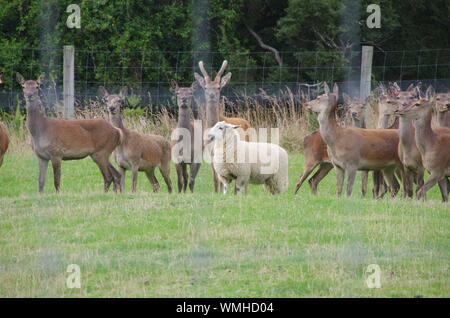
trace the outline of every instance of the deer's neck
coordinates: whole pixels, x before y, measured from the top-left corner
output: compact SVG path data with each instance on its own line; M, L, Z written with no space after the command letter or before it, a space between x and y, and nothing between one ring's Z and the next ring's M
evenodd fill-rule
M45 120L46 118L42 112L41 108L42 104L39 98L35 100L29 101L26 102L27 118L26 123L31 135L34 137L38 136L43 131L45 124Z
M353 126L360 128L366 128L366 124L364 119L360 120L356 119L353 118L352 120Z
M208 100L206 103L206 119L208 128L210 128L214 126L219 120L219 101L212 100Z
M415 130L411 119L406 119L408 118L401 117L399 120L399 137L400 141L399 141L403 147L408 148L411 146L415 145Z
M111 121L114 126L120 129L125 130L125 128L123 124L123 115L119 113L112 115L111 116Z
M178 127L187 128L191 127L190 126L190 109L186 107L187 108L181 108L180 106L179 110L178 119Z
M320 126L320 132L322 137L330 147L333 147L336 141L337 136L342 128L338 124L336 118L335 111L335 107L331 107L331 108L323 111L319 114L318 119Z
M431 107L429 107L429 111L424 116L414 120L415 132L415 140L418 147L421 153L426 152L426 149L433 145L436 136L431 126L431 115L432 117Z
M382 115L384 116L380 116L378 120L377 127L377 128L381 128L385 129L388 128L389 122L389 116L387 115Z
M445 112L437 111L437 115L438 123L440 127L450 127L450 112Z

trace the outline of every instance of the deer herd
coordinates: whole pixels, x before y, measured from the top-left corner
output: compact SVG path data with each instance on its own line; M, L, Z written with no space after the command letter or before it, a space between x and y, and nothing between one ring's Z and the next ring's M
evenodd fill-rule
M132 191L136 192L138 171L144 171L155 193L160 187L154 171L158 168L168 188L168 192L172 192L172 183L170 177L170 162L174 160L178 179L178 192L194 191L196 177L201 165L201 153L208 151L213 159L212 170L215 191L226 193L229 183L236 179L235 194L247 193L247 183L264 184L272 194L282 193L287 187L287 155L284 149L274 144L250 142L249 135L250 123L242 118L230 118L222 115L220 109L221 91L231 79L231 73L224 74L227 64L225 60L213 81L202 63L198 62L201 74L195 73L195 80L190 87L180 87L173 79L170 84L176 95L178 107L178 128L189 132L189 138L178 137L169 141L159 135L139 133L124 126L122 110L127 93L126 86L117 94L111 94L101 86L99 90L106 103L109 120L101 119L69 120L46 117L43 112L39 89L45 79L44 73L36 80L26 80L18 72L16 77L23 90L27 113L26 125L31 136L31 146L39 161L38 192L43 191L49 160L52 165L56 192L60 192L61 162L65 160L77 160L90 156L99 168L104 180L104 191L108 192L112 183L114 191L124 192L125 171L130 170L132 175ZM295 187L295 194L314 170L314 175L308 180L312 193L316 195L319 182L334 168L336 173L337 195L341 195L346 180L346 195L351 196L357 171L361 171L361 195L366 196L370 170L373 177L373 197L379 199L389 192L393 198L401 189L402 197L424 199L427 191L437 184L443 201L447 202L450 186L450 92L436 93L431 86L424 93L420 84L412 85L403 92L396 83L377 87L369 98L364 101L342 94L345 109L344 113L347 123L343 123L336 108L340 99L339 87L335 84L332 90L324 82L324 93L305 103L304 108L318 114L319 129L306 136L303 141L304 151L304 169ZM263 174L257 172L260 163L249 165L242 163L224 164L215 161L221 151L217 144L218 140L225 140L253 153L270 151L278 157L279 172ZM194 93L199 85L203 91L205 103L203 107L208 139L196 130L192 112ZM366 128L366 116L369 99L376 102L378 115L376 129ZM0 167L9 143L7 128L0 122ZM183 154L172 151L177 142L185 145ZM108 161L113 152L119 171Z

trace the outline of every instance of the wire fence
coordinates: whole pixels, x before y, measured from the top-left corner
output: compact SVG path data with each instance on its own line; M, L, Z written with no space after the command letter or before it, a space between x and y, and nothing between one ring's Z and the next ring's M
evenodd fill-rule
M98 87L103 86L114 92L123 86L128 85L139 105L151 107L174 106L175 100L169 86L169 80L176 79L181 87L191 85L194 79L194 72L198 72L198 61L203 60L212 77L226 58L229 62L227 71L232 72L231 81L222 94L231 99L238 94L255 98L263 90L268 94L274 94L282 97L288 87L295 96L300 96L301 89L308 89L307 84L313 84L324 81L338 83L343 90L354 96L358 96L361 67L361 51L348 51L280 52L282 64L278 64L271 52L180 52L138 51L124 52L83 50L75 48L75 93L76 105L80 105L98 97ZM42 72L46 72L48 81L42 90L46 104L51 106L62 100L63 68L63 49L43 49L0 47L0 71L4 71L4 85L0 87L0 109L12 111L21 99L21 90L15 79L16 72L20 72L27 79L36 78ZM372 70L372 83L396 81L404 88L412 82L421 81L426 85L431 84L439 91L450 89L450 49L435 49L411 51L374 51Z

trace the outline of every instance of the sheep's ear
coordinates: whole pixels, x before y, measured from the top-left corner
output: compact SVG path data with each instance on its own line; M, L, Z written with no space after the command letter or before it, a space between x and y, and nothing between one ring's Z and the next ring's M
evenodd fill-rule
M16 74L16 79L19 84L23 86L25 82L25 80L23 76L18 72Z
M191 84L191 88L194 92L198 87L198 83L199 82L195 81Z
M105 99L109 94L106 89L107 88L105 88L102 86L99 87L99 92Z
M330 92L330 90L328 85L325 81L324 84L324 93L328 95Z
M125 97L128 93L128 87L126 86L124 86L121 90L119 94L120 97Z
M232 74L230 71L229 74L228 72L225 76L224 75L221 79L220 87L221 89L225 86L226 86L230 79Z
M333 87L333 94L337 96L338 96L339 92L339 89L337 83L335 83Z
M205 84L205 79L199 74L195 72L194 75L195 78L199 85L203 88L205 88L206 82Z
M351 104L352 101L350 96L348 94L344 93L343 94L344 104Z
M178 84L173 78L170 82L170 87L176 91L178 90Z

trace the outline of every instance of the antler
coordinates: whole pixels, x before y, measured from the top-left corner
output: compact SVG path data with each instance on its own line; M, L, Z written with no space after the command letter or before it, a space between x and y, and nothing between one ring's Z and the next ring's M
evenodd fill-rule
M204 67L203 62L204 61L200 61L199 64L199 66L200 70L204 77L206 82L209 82L210 80L210 78Z
M215 81L219 81L222 75L226 68L228 63L227 60L224 60L220 69L215 78Z

